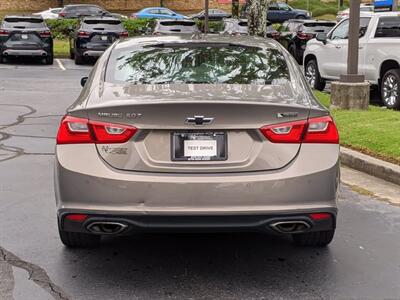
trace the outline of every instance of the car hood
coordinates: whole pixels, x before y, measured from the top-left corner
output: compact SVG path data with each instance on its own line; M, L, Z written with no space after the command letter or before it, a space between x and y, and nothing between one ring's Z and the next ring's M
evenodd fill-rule
M102 107L110 105L143 104L147 103L168 102L182 102L186 103L191 102L234 102L265 103L294 106L310 107L311 97L300 87L295 87L292 81L284 80L278 84L264 85L252 85L248 84L244 85L234 84L159 84L155 85L145 84L140 85L130 84L124 84L104 83L92 89L87 103L87 107Z

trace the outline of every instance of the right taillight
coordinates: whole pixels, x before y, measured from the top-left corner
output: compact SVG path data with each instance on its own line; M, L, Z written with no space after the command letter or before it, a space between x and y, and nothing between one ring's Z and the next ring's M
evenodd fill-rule
M80 31L79 30L78 35L79 37L84 38L89 38L90 36L90 32Z
M337 129L333 120L329 115L324 117L310 118L311 119L264 126L260 130L268 140L274 143L322 143L339 144L339 137Z
M9 31L0 29L0 36L6 36L6 37L11 33Z
M65 13L61 12L59 13L59 17L65 18L64 17L67 15Z
M124 143L134 136L137 131L137 128L130 126L103 122L91 121L87 119L69 116L65 116L61 122L57 136L57 144L73 144L90 143L101 144L120 143Z

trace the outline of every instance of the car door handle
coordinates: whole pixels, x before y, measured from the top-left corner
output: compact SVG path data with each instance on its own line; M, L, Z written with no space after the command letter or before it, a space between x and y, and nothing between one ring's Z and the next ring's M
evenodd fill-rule
M334 46L338 49L341 49L343 47L339 45Z

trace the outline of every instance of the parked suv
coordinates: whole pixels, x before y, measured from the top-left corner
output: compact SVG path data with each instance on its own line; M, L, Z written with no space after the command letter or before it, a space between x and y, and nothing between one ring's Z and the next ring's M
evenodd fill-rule
M300 64L302 64L304 51L306 47L307 42L315 37L317 33L328 33L336 24L336 22L327 21L307 20L303 20L295 19L284 22L280 29L281 35L280 41L288 50L296 60Z
M73 19L79 18L87 16L112 16L112 14L106 10L101 7L96 5L82 4L75 4L71 5L67 5L60 11L59 16L60 18Z
M380 89L383 103L389 108L395 108L400 109L400 15L396 12L384 12L372 14L361 14L360 21L359 60L359 74L365 75L365 79ZM319 33L316 38L310 41L307 45L304 56L305 74L308 81L312 87L319 90L323 90L327 80L338 80L341 74L346 74L347 70L348 44L349 19L344 19L327 35L324 33Z
M53 41L50 29L47 26L41 16L6 16L0 26L0 63L4 61L7 57L20 57L24 56L31 57L38 57L43 59L46 64L53 64Z
M282 23L290 19L310 19L310 13L305 10L295 9L285 3L281 2L273 2L268 7L268 11L267 18L269 22L276 23ZM247 17L247 4L242 7L242 11L241 13L242 17Z
M128 37L128 33L119 19L111 17L86 17L81 22L78 28L71 36L69 41L70 47L70 55L71 59L75 59L75 64L83 64L87 58L96 58L102 55L103 52L114 42L118 39Z

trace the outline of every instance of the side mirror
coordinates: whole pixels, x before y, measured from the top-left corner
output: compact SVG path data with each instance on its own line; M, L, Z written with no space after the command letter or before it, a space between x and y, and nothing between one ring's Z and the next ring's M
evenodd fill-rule
M324 44L326 44L327 40L327 34L325 33L317 33L316 37L316 41L317 40L323 43Z
M88 79L88 77L82 77L81 79L81 83L80 81L82 87L84 87Z

